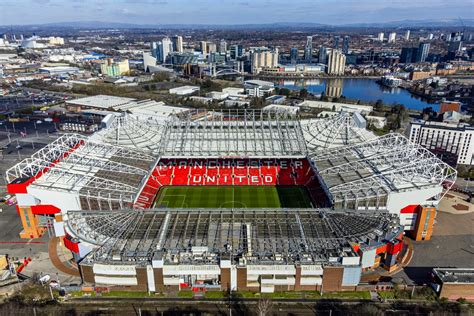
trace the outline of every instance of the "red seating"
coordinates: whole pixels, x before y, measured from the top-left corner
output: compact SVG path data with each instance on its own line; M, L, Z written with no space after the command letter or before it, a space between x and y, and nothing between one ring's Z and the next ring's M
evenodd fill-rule
M217 159L213 160L201 159L161 159L155 168L145 184L135 205L136 207L145 208L151 207L155 197L162 186L173 185L305 185L315 201L326 201L320 203L327 204L327 198L316 178L310 162L306 159L234 159Z

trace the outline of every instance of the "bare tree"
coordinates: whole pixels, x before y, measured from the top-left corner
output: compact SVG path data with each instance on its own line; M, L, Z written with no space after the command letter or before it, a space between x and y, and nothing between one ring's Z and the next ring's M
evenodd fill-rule
M258 315L261 316L265 316L269 314L272 308L272 300L269 298L261 298L258 302L257 307Z

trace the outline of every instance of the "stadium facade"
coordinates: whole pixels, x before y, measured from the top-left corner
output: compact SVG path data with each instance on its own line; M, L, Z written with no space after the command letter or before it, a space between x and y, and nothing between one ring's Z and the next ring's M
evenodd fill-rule
M127 114L116 117L111 126L89 137L71 134L64 135L7 171L8 191L17 195L18 211L25 229L19 234L24 238L39 238L49 227L75 255L84 283L151 292L169 290L246 290L266 292L293 290L316 290L333 291L356 288L365 270L382 267L390 271L398 265L404 252L403 237L406 233L417 239L430 239L438 202L445 189L450 189L456 178L456 171L429 152L398 134L376 137L367 131L360 116L346 113L327 119L302 120L296 115L255 111L206 112L196 110L158 118L140 118ZM156 197L164 186L299 186L307 189L312 208L247 209L243 208L196 209L167 207L156 203Z

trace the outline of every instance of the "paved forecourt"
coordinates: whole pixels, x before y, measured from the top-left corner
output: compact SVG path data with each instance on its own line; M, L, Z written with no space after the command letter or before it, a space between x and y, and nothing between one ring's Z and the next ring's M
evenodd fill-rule
M166 186L161 189L157 196L155 203L155 207L184 208L282 208L308 208L312 207L311 201L305 187L295 186L193 186Z

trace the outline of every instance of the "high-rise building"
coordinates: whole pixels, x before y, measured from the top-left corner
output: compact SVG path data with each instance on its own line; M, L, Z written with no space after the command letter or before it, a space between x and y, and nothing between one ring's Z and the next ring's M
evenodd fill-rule
M294 48L291 48L290 52L290 56L291 64L296 64L298 59L298 49L296 47L292 47Z
M343 52L344 54L348 54L349 52L349 43L350 39L349 36L344 36L343 43Z
M219 53L224 53L224 55L227 51L227 42L225 40L221 40L219 43L219 45L218 49Z
M345 67L346 59L345 55L340 51L338 50L332 50L328 55L328 62L327 73L331 75L343 75Z
M307 40L306 42L304 54L304 58L305 62L310 63L312 62L312 48L313 50L312 43L312 36L307 36Z
M258 73L264 68L273 68L278 66L278 48L273 49L263 48L259 48L251 51L251 73Z
M172 39L173 51L180 53L184 52L183 51L183 40L182 36L181 36L175 35L177 36L173 36Z
M405 33L405 40L408 41L409 41L410 37L410 30L407 30Z
M428 40L433 40L434 36L431 32L428 36Z
M400 59L400 63L412 63L416 62L416 60L418 53L418 48L414 47L404 47L401 52Z
M333 45L333 49L339 49L339 43L340 37L336 35L335 37L334 35Z
M230 48L230 55L231 59L236 59L242 56L244 52L243 45L232 45Z
M318 62L322 64L326 64L327 62L327 51L326 47L322 46L320 46L318 58Z
M161 44L162 42L161 49L161 60L158 60L164 63L166 62L166 59L171 52L173 52L173 45L171 40L167 37L166 37L162 39Z
M448 52L451 52L456 53L461 51L462 49L462 41L452 41L451 43L450 41L448 48Z
M217 47L215 43L209 42L207 44L207 51L210 55L210 53L214 53L217 52Z
M201 51L203 55L207 55L208 51L207 50L207 42L205 41L201 41L200 44L200 51Z
M379 34L378 32L377 40L382 42L384 39L384 34L385 33L381 32Z
M395 32L391 32L390 34L389 32L388 43L394 43L396 40L396 34Z
M429 52L430 44L428 43L420 43L418 48L416 58L416 62L425 62Z

